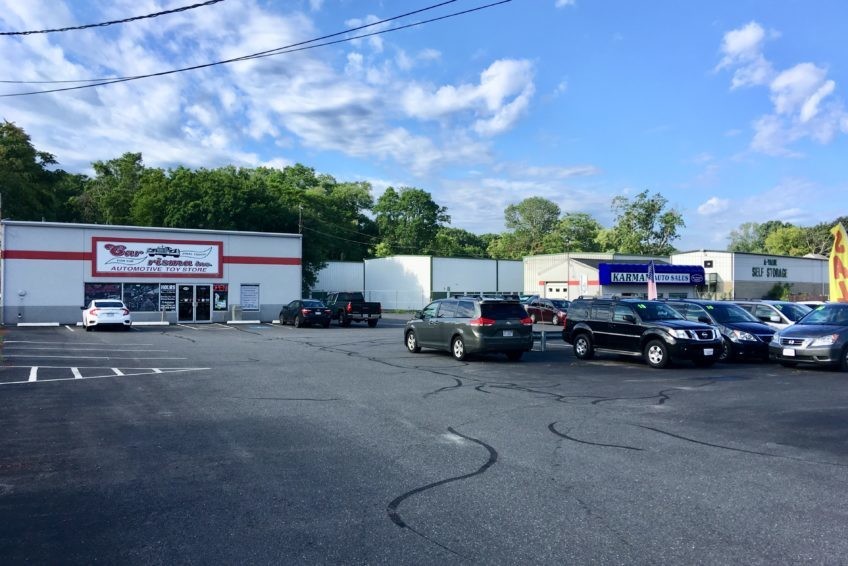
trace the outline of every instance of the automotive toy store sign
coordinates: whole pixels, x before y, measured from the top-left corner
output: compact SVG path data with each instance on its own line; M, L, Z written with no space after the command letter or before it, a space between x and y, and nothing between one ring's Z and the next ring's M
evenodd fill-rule
M92 275L106 277L140 277L219 278L223 276L222 261L223 243L211 241L196 241L124 238L120 239L93 237L92 242Z

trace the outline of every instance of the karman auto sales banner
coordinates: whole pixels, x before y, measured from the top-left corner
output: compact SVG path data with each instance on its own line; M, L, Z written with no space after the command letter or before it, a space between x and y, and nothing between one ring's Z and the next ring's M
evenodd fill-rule
M219 241L191 241L177 240L114 238L92 237L92 275L107 277L138 277L219 278L223 276L222 262L223 250L223 243Z
M629 284L636 284L643 285L647 284L648 264L626 264L598 263L600 285ZM701 285L705 284L705 272L703 267L695 265L673 265L656 263L654 273L656 284Z

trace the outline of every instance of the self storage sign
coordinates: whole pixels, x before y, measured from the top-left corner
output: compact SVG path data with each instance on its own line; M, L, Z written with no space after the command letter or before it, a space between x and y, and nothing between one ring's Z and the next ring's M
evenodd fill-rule
M219 241L199 241L148 239L110 238L92 237L92 275L107 277L140 277L219 278L223 276L222 263L223 243Z

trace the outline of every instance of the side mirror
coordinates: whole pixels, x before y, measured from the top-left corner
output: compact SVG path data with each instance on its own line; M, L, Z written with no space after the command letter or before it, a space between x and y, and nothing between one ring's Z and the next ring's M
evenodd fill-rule
M707 316L705 315L701 315L698 317L698 321L707 324L712 324L712 323L711 319Z
M413 316L414 316L414 319L424 319L424 315L423 311L416 311Z
M623 315L624 320L630 323L636 323L636 319L635 315L631 314L627 314Z
M86 310L87 307L85 306L81 306L80 309L82 310Z

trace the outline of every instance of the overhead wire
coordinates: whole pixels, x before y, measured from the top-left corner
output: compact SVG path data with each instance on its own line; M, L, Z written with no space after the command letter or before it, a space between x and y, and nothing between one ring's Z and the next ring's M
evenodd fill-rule
M98 27L102 27L152 18L175 13L191 10L196 8L203 7L223 1L224 0L208 0L208 1L178 8L158 12L139 16L135 16L123 19L84 25L60 28L36 30L7 32L0 32L0 36L20 36L63 32L81 30Z
M83 89L148 78L162 76L237 62L312 49L374 36L419 26L479 11L510 2L513 0L500 0L488 4L457 12L392 28L332 41L310 45L303 45L321 40L319 38L252 54L215 62L154 73L105 80L89 84L38 91L34 91L18 93L0 94L0 98L23 96L61 92ZM349 33L354 30L373 26L444 5L457 0L449 0L444 2L419 10L349 30L335 33L324 37L331 37ZM13 81L0 81L8 83Z

